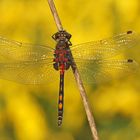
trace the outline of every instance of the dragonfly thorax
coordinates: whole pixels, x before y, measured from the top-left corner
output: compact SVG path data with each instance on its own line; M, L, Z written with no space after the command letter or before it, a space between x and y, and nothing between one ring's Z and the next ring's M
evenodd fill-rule
M63 70L68 70L71 64L71 61L69 51L66 49L62 50L55 50L54 57L55 55L54 61L53 59L54 62L53 67L54 65L54 69L59 70L61 70L61 68L62 64L64 69Z

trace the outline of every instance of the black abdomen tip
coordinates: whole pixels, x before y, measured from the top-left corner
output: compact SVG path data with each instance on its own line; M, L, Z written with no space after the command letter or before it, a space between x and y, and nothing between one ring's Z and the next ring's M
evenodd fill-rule
M127 34L132 34L134 32L130 31L127 31Z
M128 59L127 61L128 63L132 63L134 61L132 59Z

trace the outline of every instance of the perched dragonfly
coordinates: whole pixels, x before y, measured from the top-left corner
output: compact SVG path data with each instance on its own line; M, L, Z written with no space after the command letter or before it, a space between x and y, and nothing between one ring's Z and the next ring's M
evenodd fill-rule
M70 40L72 35L65 31L60 31L56 33L51 37L56 41L55 49L48 46L26 44L6 39L7 38L0 37L0 78L17 82L25 84L40 84L50 82L59 72L60 74L59 96L58 107L58 123L59 127L62 123L63 114L64 90L64 75L67 70L69 70L72 65L73 61L75 61L81 76L84 81L91 82L99 82L102 80L113 77L114 71L125 72L130 72L136 69L137 64L134 60L130 59L116 59L112 57L117 55L124 50L128 48L132 47L136 45L137 36L134 32L130 31L117 35L111 38L105 39L103 40L90 42L73 46ZM113 71L113 73L110 72Z

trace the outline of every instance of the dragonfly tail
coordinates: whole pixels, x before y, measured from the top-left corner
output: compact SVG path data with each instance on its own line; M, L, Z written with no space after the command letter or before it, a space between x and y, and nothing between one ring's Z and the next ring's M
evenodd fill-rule
M60 82L59 91L59 95L58 108L58 126L61 126L63 117L63 113L64 101L64 72L61 72L60 70Z

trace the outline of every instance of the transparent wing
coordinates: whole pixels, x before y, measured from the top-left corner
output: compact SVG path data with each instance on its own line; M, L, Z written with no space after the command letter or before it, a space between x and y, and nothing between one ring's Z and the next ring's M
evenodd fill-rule
M113 78L116 78L122 76L135 72L137 69L138 65L135 61L130 59L126 60L80 60L75 59L77 66L83 81L86 83L98 83L110 80Z
M128 48L135 46L140 38L135 32L129 31L128 32L117 35L111 38L105 39L103 40L90 42L73 46L71 49L72 53L74 58L85 59L94 59L92 60L104 58L109 58L120 53L122 51Z
M7 38L0 37L0 61L15 61L13 60L24 61L29 60L31 61L36 60L40 60L44 59L53 58L53 51L55 50L47 46L40 45L28 44L15 41L6 39Z
M56 80L58 76L58 72L53 69L53 52L54 50L52 48L45 46L38 45L26 44L10 40L0 37L0 78L26 84L36 84L49 83L53 80Z
M59 78L59 71L58 73L55 69L54 71L53 64L51 63L49 63L45 61L40 60L42 61L29 61L25 62L21 61L21 62L7 63L0 63L0 78L25 84L42 84L47 83L45 84L50 84L50 82L55 81Z

